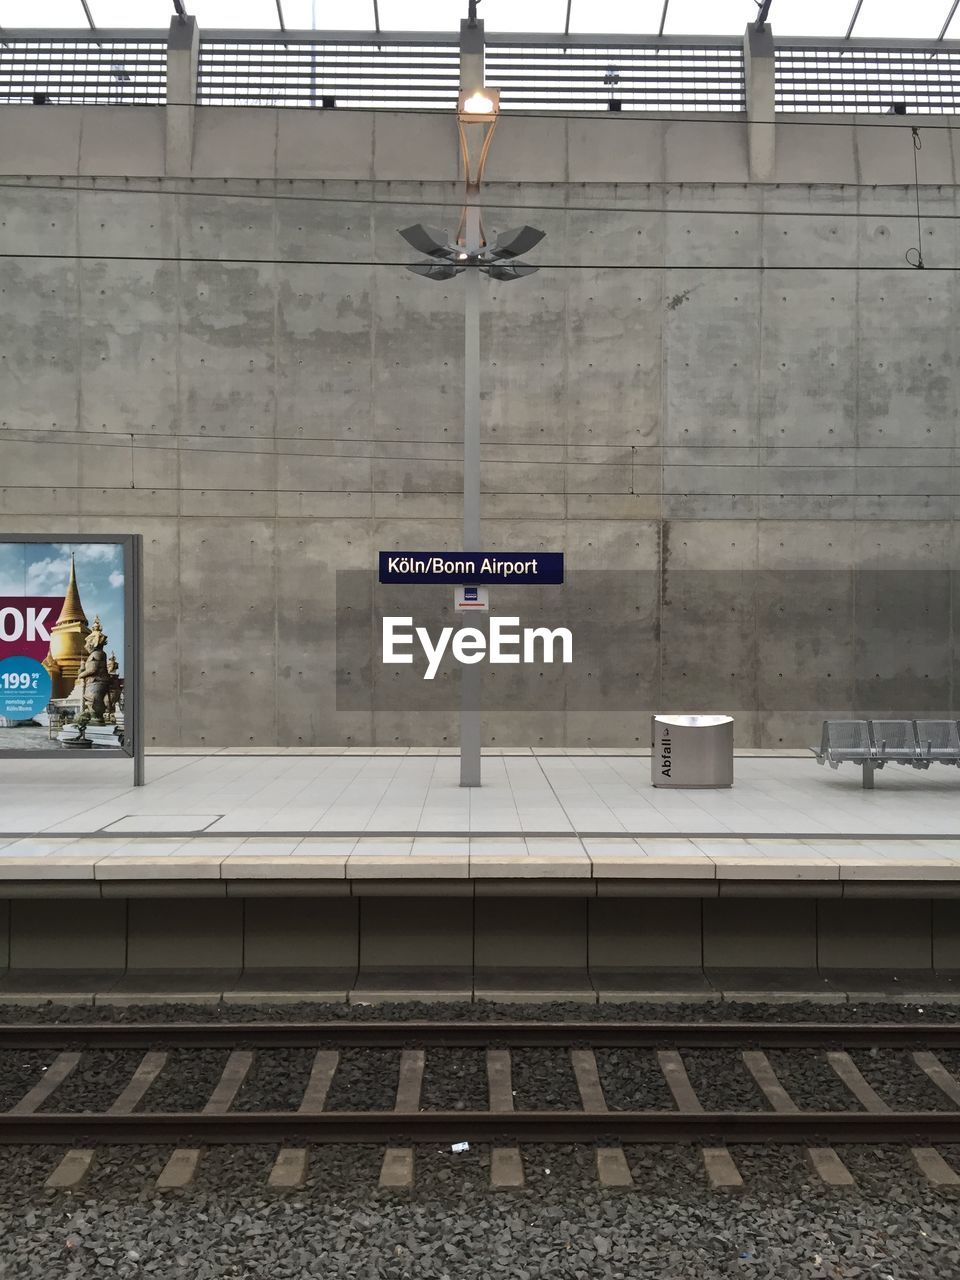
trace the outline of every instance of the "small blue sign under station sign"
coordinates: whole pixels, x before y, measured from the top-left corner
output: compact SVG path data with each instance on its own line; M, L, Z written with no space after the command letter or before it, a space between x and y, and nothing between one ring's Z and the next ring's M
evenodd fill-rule
M494 585L561 585L564 580L564 555L558 552L379 552L379 580L380 584L485 586Z
M489 592L486 588L475 586L462 586L455 589L454 601L455 609L457 613L476 612L489 612Z

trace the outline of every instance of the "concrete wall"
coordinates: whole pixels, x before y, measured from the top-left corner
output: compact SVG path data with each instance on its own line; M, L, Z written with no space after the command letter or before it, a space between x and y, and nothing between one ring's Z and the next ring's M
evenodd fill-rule
M957 974L960 940L953 887L937 885L952 897L911 897L917 886L896 884L896 898L736 897L671 897L663 886L649 885L652 897L544 895L542 883L523 896L448 896L449 882L429 897L386 881L360 897L290 896L289 884L279 896L219 898L181 896L197 887L180 883L174 896L156 896L156 887L140 883L141 896L94 901L72 897L77 881L56 886L65 896L0 898L0 1004L15 990L58 991L58 979L69 976L76 991L109 991L125 973L133 990L178 990L155 979L177 973L203 991L215 990L217 978L235 988L242 972L252 990L279 990L293 974L312 991L343 995L355 984L370 993L397 988L412 974L430 991L447 984L467 996L509 999L508 974L517 992L548 976L549 986L594 988L607 996L654 989L655 974L710 974L722 989L733 974L764 975L766 983L790 971L810 982L814 975L873 974L876 990L925 973ZM907 1000L911 985L891 992Z
M627 662L647 674L651 705L721 706L736 712L742 744L806 745L824 713L957 711L957 421L957 129L925 128L920 156L926 272L906 270L903 253L916 242L910 120L778 123L775 183L749 181L745 121L622 118L504 119L492 149L489 230L531 220L549 236L532 258L549 265L531 280L487 289L483 327L486 545L564 549L570 569L627 569L658 575L657 601ZM456 225L456 134L451 120L394 113L198 109L192 178L165 178L163 109L0 108L0 487L0 530L144 533L148 745L440 744L455 731L451 714L336 709L335 571L372 568L377 549L459 545L462 323L459 287L426 283L392 264L412 259L395 230L414 221ZM487 731L498 743L631 744L648 736L640 711L566 710L562 692L540 711L491 714Z

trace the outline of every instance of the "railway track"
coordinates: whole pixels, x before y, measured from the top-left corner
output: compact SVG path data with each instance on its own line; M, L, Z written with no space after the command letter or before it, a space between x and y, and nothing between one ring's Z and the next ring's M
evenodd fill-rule
M630 1186L632 1181L621 1143L694 1143L702 1146L707 1177L718 1188L743 1185L729 1147L741 1143L802 1143L817 1176L835 1186L853 1182L833 1144L907 1142L921 1171L939 1187L960 1187L960 1179L933 1144L960 1142L960 1081L937 1054L960 1049L960 1024L572 1023L402 1023L345 1021L334 1023L8 1025L0 1027L0 1055L40 1053L47 1059L33 1085L0 1114L0 1144L67 1144L71 1147L47 1182L63 1189L78 1185L95 1159L96 1145L123 1143L174 1145L157 1186L186 1186L195 1174L204 1144L283 1143L269 1180L276 1188L303 1184L309 1144L335 1142L385 1145L380 1185L401 1189L414 1185L414 1143L481 1143L490 1145L491 1183L502 1188L523 1186L522 1143L573 1142L595 1146L598 1178L607 1186ZM435 1050L483 1053L487 1107L426 1108L422 1095L428 1055ZM236 1110L236 1104L260 1052L302 1050L311 1059L298 1104L288 1109ZM343 1053L390 1051L396 1060L392 1106L327 1107ZM655 1109L631 1110L609 1107L597 1055L613 1049L643 1051L653 1062L666 1104ZM557 1068L570 1071L580 1106L533 1110L515 1105L514 1056L530 1050L557 1052ZM218 1049L226 1058L203 1106L175 1111L141 1110L164 1071L188 1074L188 1054ZM58 1097L88 1055L117 1050L142 1051L126 1076L107 1083L113 1100L98 1110L57 1108ZM729 1050L759 1105L718 1110L704 1105L688 1070L698 1051ZM938 1109L897 1107L870 1083L851 1054L894 1052L938 1099ZM812 1054L849 1103L843 1108L798 1104L770 1059L773 1051Z

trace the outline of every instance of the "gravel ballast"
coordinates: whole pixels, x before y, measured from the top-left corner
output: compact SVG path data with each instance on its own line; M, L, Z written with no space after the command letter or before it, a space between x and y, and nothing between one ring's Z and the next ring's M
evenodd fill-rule
M345 1048L341 1051L339 1061L326 1100L325 1109L329 1111L391 1110L396 1102L400 1054L391 1050Z
M325 1002L200 1005L174 1002L157 1005L0 1005L0 1023L56 1023L62 1024L163 1022L394 1021L422 1020L513 1021L540 1021L745 1022L915 1023L956 1022L960 1016L960 1004L911 1004L888 1002L840 1004L704 1001L596 1003L556 1002L510 1004L481 1001L445 1002L440 1006L418 1001L391 1001L359 1005Z
M803 1110L836 1111L858 1111L864 1108L840 1079L821 1050L809 1049L769 1050L768 1057L781 1083L795 1103Z
M79 1280L107 1275L126 1280L381 1280L724 1280L744 1276L766 1280L960 1280L960 1202L930 1190L905 1147L843 1147L840 1154L859 1181L855 1192L838 1196L815 1181L800 1146L732 1148L746 1186L736 1197L709 1192L698 1146L635 1145L624 1148L636 1190L605 1193L598 1184L592 1146L524 1146L527 1189L510 1195L489 1190L490 1151L472 1142L467 1153L430 1143L416 1147L416 1186L406 1195L377 1189L383 1147L334 1145L310 1147L307 1182L300 1190L277 1195L265 1186L278 1146L213 1147L204 1152L195 1186L161 1195L153 1185L173 1146L100 1148L88 1181L74 1194L45 1192L42 1184L65 1149L9 1147L0 1152L0 1275L5 1280ZM940 1021L957 1019L957 1007L849 1006L557 1006L409 1005L364 1007L311 1005L246 1008L1 1010L5 1021L116 1021L192 1021L479 1018L674 1021ZM326 1105L334 1109L394 1107L399 1052L343 1050ZM596 1053L607 1102L612 1110L669 1108L673 1103L650 1051L610 1049ZM427 1051L421 1105L440 1109L486 1106L485 1055L473 1049ZM516 1106L580 1109L579 1095L567 1051L531 1049L512 1053ZM203 1106L219 1079L229 1054L219 1050L175 1051L142 1103L147 1110ZM704 1106L763 1108L764 1102L735 1050L684 1051L684 1062ZM313 1056L312 1049L258 1052L235 1106L297 1106ZM848 1110L857 1104L819 1051L778 1050L768 1055L798 1106ZM864 1075L893 1106L926 1097L911 1084L909 1055L853 1053ZM17 1100L54 1056L11 1051L0 1055L0 1100L8 1079ZM937 1148L959 1170L960 1147ZM938 1054L956 1074L960 1054Z
M231 1109L237 1111L256 1111L261 1110L294 1111L300 1106L317 1051L309 1048L287 1049L263 1049L255 1052L251 1066Z
M514 1102L516 1110L581 1110L581 1099L568 1052L561 1048L513 1049L511 1056Z
M852 1050L850 1056L866 1080L889 1106L898 1111L950 1111L958 1108L914 1061L910 1050L880 1050Z
M61 1153L52 1149L6 1149L0 1162L0 1209L3 1261L10 1280L55 1280L108 1275L127 1280L153 1275L161 1280L334 1280L488 1280L724 1280L743 1275L771 1280L951 1280L960 1274L960 1210L956 1201L929 1191L898 1148L845 1148L843 1155L862 1183L854 1195L833 1194L815 1183L798 1148L737 1148L736 1157L747 1187L734 1197L709 1192L697 1148L644 1146L626 1149L638 1190L605 1195L598 1186L590 1147L526 1146L523 1151L528 1190L515 1195L489 1192L489 1152L482 1146L460 1156L435 1147L416 1148L417 1187L410 1196L376 1190L381 1148L312 1148L306 1187L283 1196L266 1192L262 1182L277 1150L273 1147L205 1152L196 1185L187 1192L160 1196L148 1185L164 1155L158 1148L103 1150L86 1187L73 1196L37 1192L43 1177Z
M484 1110L488 1108L488 1087L485 1055L481 1051L458 1049L432 1048L427 1051L421 1095L421 1108L431 1110Z
M225 1049L206 1049L196 1050L174 1049L169 1051L164 1068L148 1089L136 1110L150 1113L200 1110L205 1105L221 1077L229 1055Z
M73 1112L100 1112L108 1108L129 1080L142 1060L144 1053L134 1050L94 1050L83 1053L76 1066L40 1107L40 1111Z
M654 1053L647 1049L597 1049L595 1056L607 1106L612 1110L641 1110L676 1109L676 1105Z
M937 1050L937 1056L942 1065L953 1075L955 1079L960 1080L960 1050ZM960 1010L957 1015L960 1016Z
M691 1084L704 1110L711 1111L761 1111L769 1109L769 1105L744 1064L741 1052L735 1049L683 1051L682 1058Z
M48 1051L28 1050L14 1050L0 1054L0 1111L7 1110L16 1103L38 1083L54 1058L54 1054Z

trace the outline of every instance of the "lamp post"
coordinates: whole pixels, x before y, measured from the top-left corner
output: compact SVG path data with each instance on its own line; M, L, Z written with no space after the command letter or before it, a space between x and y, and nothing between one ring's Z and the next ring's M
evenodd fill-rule
M500 234L492 246L485 239L479 197L484 170L499 112L499 91L484 86L483 49L483 23L476 19L475 0L471 0L469 18L461 22L461 72L457 119L464 184L464 203L456 236L452 242L445 231L417 224L398 232L415 249L433 260L408 266L409 271L440 282L464 274L463 551L481 550L480 491L480 274L499 281L511 281L533 273L539 268L514 260L543 240L545 233L527 224ZM464 665L461 674L460 747L460 786L480 786L482 730L480 712L481 673L479 665Z

